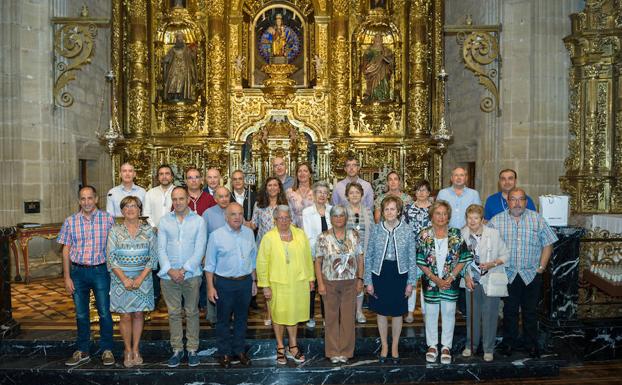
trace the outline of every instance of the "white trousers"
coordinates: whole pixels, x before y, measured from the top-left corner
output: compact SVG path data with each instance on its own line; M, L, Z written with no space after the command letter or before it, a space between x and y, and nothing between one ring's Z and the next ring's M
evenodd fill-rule
M452 347L455 321L456 302L442 301L438 304L434 304L424 303L425 313L425 320L426 342L428 346L438 346L438 325L439 309L442 317L441 345L450 348Z
M415 306L416 308L417 298L417 290L415 286L411 295L408 299L408 312L414 312ZM422 314L425 314L424 299L422 290L419 290L421 306Z

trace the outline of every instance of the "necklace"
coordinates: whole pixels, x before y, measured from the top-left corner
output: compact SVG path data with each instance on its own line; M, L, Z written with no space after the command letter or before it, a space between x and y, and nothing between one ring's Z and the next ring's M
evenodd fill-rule
M345 231L342 239L339 239L337 236L334 228L332 228L332 232L334 237L339 245L344 245L346 239L346 235Z

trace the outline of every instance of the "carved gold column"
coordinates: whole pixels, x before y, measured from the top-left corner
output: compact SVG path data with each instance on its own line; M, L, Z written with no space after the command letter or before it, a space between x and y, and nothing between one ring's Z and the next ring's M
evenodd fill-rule
M429 26L431 3L432 0L415 0L410 3L409 22L409 37L408 52L410 67L408 73L408 121L406 133L408 137L424 137L429 136L430 132L429 107L430 109L429 98L430 93L429 86L431 84L430 67L431 53L429 37Z
M349 66L349 50L348 23L349 1L345 0L333 0L333 7L332 34L332 48L330 65L331 79L331 114L333 127L332 132L333 136L338 137L348 135L350 123Z
M149 105L150 101L149 90L148 65L147 32L147 5L146 0L135 0L126 3L129 20L129 35L127 51L128 66L129 70L128 95L128 107L129 125L128 130L130 135L140 137L149 134L150 128L150 110Z
M208 11L208 72L209 76L208 85L208 122L210 134L217 137L226 137L228 133L228 129L226 75L227 65L226 61L227 55L225 21L225 0L211 0L207 3Z
M622 12L613 0L587 1L585 9L579 13L571 15L572 33L564 39L572 61L569 78L570 96L569 128L570 132L569 153L565 162L566 174L560 180L562 189L571 195L571 206L574 213L622 213L622 140L620 136L622 129L622 111L614 109L614 103L620 108L619 100L622 94L619 81L619 69L622 64L620 53L620 41L622 31L617 24Z

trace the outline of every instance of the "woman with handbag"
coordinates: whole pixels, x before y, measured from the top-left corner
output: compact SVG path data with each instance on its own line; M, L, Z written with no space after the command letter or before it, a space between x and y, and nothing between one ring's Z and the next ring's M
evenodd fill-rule
M462 236L473 255L473 260L465 270L465 275L467 311L467 332L466 347L462 353L463 357L469 357L477 351L481 336L485 361L489 362L493 360L493 354L497 329L498 311L500 298L508 295L507 287L508 279L503 264L509 259L509 252L496 229L484 226L483 222L484 208L480 205L473 204L468 207L465 213L467 224L462 230Z

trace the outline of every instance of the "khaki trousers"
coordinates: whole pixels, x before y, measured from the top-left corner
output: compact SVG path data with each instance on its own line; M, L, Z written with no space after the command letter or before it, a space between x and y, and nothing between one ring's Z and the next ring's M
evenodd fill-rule
M326 289L326 293L323 297L325 308L325 355L330 358L341 356L352 359L355 346L355 335L356 291L356 279L348 280L328 280L324 277L324 282Z
M170 343L173 350L180 351L184 351L183 338L182 309L182 298L184 303L183 308L185 312L186 322L186 349L189 351L197 351L199 346L199 332L200 326L198 304L199 294L199 290L201 283L201 276L185 279L181 284L168 279L161 279L161 290L168 309L170 336Z

